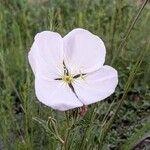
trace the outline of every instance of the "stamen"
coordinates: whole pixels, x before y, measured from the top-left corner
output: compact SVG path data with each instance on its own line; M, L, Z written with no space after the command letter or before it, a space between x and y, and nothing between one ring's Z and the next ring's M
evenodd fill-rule
M56 78L53 80L62 80L62 78Z
M64 75L69 75L69 72L63 60L64 71Z
M72 83L68 84L72 91L78 99L79 99L78 95L76 93L74 88L72 84L70 84Z
M87 75L85 74L79 74L72 77L75 78L75 79L80 77L83 78L83 76Z
M68 83L68 85L72 91L75 95L78 100L83 104L83 107L85 105L82 101L78 96L71 82L69 85Z

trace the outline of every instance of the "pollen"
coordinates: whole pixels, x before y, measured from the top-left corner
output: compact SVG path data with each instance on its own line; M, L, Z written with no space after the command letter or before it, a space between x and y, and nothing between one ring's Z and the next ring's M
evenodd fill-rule
M67 83L69 84L70 83L73 81L73 77L70 75L64 75L63 80Z

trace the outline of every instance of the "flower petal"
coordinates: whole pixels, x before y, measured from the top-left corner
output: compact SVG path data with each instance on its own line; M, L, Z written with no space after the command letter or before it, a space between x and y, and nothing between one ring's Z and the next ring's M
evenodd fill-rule
M63 111L74 108L83 106L83 104L77 99L75 95L71 90L67 84L66 85L63 81L49 80L45 79L47 78L36 77L35 80L35 87L36 95L39 100L40 101L44 104L48 106L58 110Z
M48 31L44 31L40 33L38 33L35 37L35 39L28 56L30 64L34 73L35 74L41 74L52 78L60 76L63 70L63 42L62 37L57 33Z
M105 48L103 41L97 36L86 30L82 29L78 28L80 29L75 29L68 33L63 39L64 44L65 62L68 69L74 74L83 73L87 73L92 71L96 71L98 69L104 64L106 51Z
M36 56L36 46L34 42L33 44L30 51L28 55L29 62L31 66L32 70L35 76L36 72L37 69L35 68L37 68L36 65L36 58L35 60Z
M78 78L74 84L75 85L73 85L77 94L85 105L88 105L104 99L111 95L114 92L118 82L118 77L117 72L114 68L104 65L106 66L101 67L99 70L89 74L85 77L85 79Z

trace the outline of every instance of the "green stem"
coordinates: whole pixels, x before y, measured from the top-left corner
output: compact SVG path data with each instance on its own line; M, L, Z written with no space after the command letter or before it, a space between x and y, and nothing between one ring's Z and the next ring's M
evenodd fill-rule
M56 137L60 143L64 145L64 141L62 139L58 134L57 137Z
M81 139L80 150L86 149L85 148L87 143L86 139L88 139L90 135L90 129L95 118L96 114L94 110L94 107L92 111L91 110L92 113L90 118L90 122L84 133L82 140Z
M120 44L116 52L116 54L112 60L111 63L112 65L116 59L116 57L120 54L118 53L122 52L123 49L130 34L133 28L139 17L146 5L149 0L145 0L142 5L137 14L133 20L131 24L127 30L126 35Z
M71 120L72 118L71 123L70 125L69 112L68 110L66 113L65 111L65 113L67 124L66 134L65 134L64 147L63 145L64 150L68 150L69 149L68 142L69 135L73 125L75 124L77 117L76 115L74 119L74 117L72 114L72 116ZM77 114L78 116L78 111Z
M113 56L114 43L114 39L117 29L116 31L117 25L117 24L120 20L121 17L117 17L120 16L121 9L122 1L118 0L116 0L116 6L112 21L113 21L112 25L112 29L111 33L112 35L110 43L111 44L110 51L111 49L110 53L110 57L112 60Z
M118 105L117 106L115 111L113 115L108 122L102 132L102 135L100 140L101 142L99 144L99 150L101 150L102 149L105 138L108 132L111 127L112 124L116 117L118 112L119 112L120 108L121 107L124 100L125 100L130 87L131 87L131 85L133 82L133 80L136 74L138 69L142 62L146 53L148 50L148 48L143 52L142 53L139 57L136 63L131 72L127 82L125 85L124 91L125 91Z

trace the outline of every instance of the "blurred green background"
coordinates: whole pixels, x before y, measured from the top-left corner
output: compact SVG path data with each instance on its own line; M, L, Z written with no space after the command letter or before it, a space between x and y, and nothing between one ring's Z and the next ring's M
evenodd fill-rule
M111 0L47 0L41 1L31 0L0 0L0 150L45 150L49 149L52 150L61 149L60 145L51 135L47 134L40 124L33 120L33 117L37 117L47 121L48 116L52 116L58 120L58 127L62 136L66 127L64 116L65 113L54 111L38 102L35 96L34 89L34 78L30 67L28 63L27 55L36 33L45 30L50 30L58 32L63 35L67 34L71 30L78 27L84 28L88 30L102 38L106 46L107 50L106 64L111 65L119 71L119 84L114 94L106 100L90 106L87 114L82 119L78 121L76 126L70 135L70 149L75 150L91 150L93 149L98 150L99 140L103 123L104 116L108 113L108 119L114 113L114 109L118 103L125 91L124 86L128 79L129 75L139 56L146 51L142 62L135 75L131 86L124 101L122 106L117 114L116 118L106 136L103 148L105 150L122 150L122 144L130 145L128 141L132 141L133 145L145 149L150 143L144 142L140 143L142 140L150 138L149 130L150 128L149 120L150 106L150 6L148 2L132 29L130 34L123 46L120 48L120 43L124 41L129 28L142 5L145 1ZM94 111L94 118L91 122L91 116ZM111 110L108 112L109 105L112 105ZM88 135L83 131L88 130ZM83 140L85 143L83 146Z

